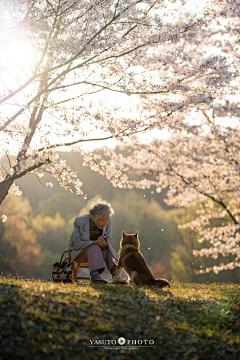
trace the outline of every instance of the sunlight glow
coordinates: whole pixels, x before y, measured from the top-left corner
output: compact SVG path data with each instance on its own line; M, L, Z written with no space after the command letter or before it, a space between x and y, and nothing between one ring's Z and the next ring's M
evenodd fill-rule
M33 47L29 43L22 40L19 40L14 42L10 45L6 46L1 56L1 62L5 62L8 66L26 69L34 65L36 58Z

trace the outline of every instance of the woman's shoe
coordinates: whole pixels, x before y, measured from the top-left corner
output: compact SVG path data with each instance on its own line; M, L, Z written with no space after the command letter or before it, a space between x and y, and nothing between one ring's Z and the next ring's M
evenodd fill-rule
M91 282L96 283L105 283L105 284L109 282L103 278L99 275L99 276L92 278L91 277Z

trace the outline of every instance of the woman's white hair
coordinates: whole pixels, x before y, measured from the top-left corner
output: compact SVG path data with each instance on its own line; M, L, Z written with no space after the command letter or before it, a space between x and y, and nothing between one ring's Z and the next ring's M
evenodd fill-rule
M114 211L111 205L111 204L104 200L98 199L98 200L92 203L89 209L90 218L96 221L104 215L108 214L110 216L114 214Z

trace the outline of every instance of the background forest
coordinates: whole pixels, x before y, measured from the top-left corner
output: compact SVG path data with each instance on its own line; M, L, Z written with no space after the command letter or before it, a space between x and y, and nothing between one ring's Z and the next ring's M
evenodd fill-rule
M89 204L95 199L100 198L110 201L116 213L112 219L113 248L118 251L122 231L129 233L139 232L141 251L156 277L165 277L172 280L182 280L199 282L208 281L238 282L240 272L239 268L222 272L218 274L211 273L196 275L194 270L204 267L213 266L215 260L204 257L194 257L191 249L200 249L202 245L198 244L198 234L189 228L183 229L178 226L194 219L198 210L197 206L188 208L176 208L165 205L165 192L158 194L151 190L129 190L114 188L107 179L87 168L82 166L82 158L79 153L68 152L64 154L59 153L77 173L81 175L85 197L69 193L57 185L57 181L48 175L41 180L34 175L18 180L17 184L26 196L19 197L12 195L8 196L2 205L2 211L8 216L7 221L0 223L0 271L6 274L14 274L50 280L51 265L60 258L61 254L65 249L72 230L75 217L88 213ZM45 185L49 180L55 185L51 188Z

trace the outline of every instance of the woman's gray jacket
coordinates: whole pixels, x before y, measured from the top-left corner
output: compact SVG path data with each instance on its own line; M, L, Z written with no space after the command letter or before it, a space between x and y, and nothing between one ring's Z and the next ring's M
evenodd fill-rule
M84 249L93 243L93 242L90 238L90 233L89 229L90 223L90 215L88 214L86 215L77 217L74 222L74 229L68 242L68 246L67 250L72 250L71 253L71 261L75 261L74 260L79 253ZM112 238L111 233L111 220L110 218L108 224L104 227L103 232L110 240L110 243Z

